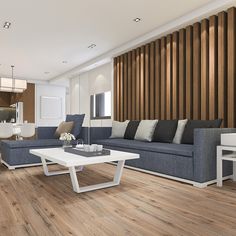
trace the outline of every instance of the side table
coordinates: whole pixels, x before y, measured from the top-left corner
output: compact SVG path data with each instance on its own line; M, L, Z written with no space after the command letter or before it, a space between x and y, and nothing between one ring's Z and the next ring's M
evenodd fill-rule
M232 161L233 163L233 181L236 181L236 146L230 146L220 145L218 146L217 147L217 185L218 187L222 187L223 169L223 160ZM227 154L223 154L223 151L229 151L233 153Z

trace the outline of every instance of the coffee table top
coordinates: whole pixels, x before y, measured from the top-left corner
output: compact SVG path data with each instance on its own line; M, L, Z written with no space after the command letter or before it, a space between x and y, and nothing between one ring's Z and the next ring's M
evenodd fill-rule
M50 148L46 149L30 149L30 153L40 157L51 161L67 167L74 166L78 166L95 164L108 162L124 160L137 159L139 158L139 154L124 152L112 150L110 155L104 156L86 157L66 152L65 152L63 148Z

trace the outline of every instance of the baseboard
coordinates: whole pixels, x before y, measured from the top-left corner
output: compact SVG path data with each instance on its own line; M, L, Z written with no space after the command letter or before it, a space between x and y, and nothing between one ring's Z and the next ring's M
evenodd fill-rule
M10 165L3 160L1 160L1 163L6 166L9 170L14 170L18 168L34 167L38 166L42 166L42 163L27 164L17 165L13 165L15 166ZM49 164L47 165L56 164L52 162L51 162L46 164Z
M139 168L125 165L125 169L126 168L137 171L153 175L169 179L180 182L192 185L195 187L202 188L208 187L206 186L214 184L218 181L216 179L214 180L209 181L201 183L193 181L190 180L177 177L164 174L152 171L146 170ZM228 176L223 177L223 180L230 179L232 178L232 175ZM110 164L116 165L118 163L110 162Z

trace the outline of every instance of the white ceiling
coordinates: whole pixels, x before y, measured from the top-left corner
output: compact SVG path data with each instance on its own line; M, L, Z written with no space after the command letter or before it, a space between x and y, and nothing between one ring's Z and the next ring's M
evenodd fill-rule
M141 36L160 26L172 21L177 18L213 1L214 0L108 0L8 0L6 1L0 0L1 11L0 18L0 76L11 76L11 64L15 65L15 77L20 78L40 80L47 80L55 77L72 69L77 66L90 60L129 41ZM6 20L12 23L11 27L8 31L2 27ZM142 22L136 23L132 20L137 17L141 18ZM98 46L93 49L88 49L88 46L93 43ZM69 62L66 65L61 62L65 60ZM47 70L50 74L44 74Z

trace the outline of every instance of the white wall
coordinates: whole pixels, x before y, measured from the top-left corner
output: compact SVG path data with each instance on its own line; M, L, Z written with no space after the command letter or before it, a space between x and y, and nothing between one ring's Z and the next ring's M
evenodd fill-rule
M57 126L61 121L65 120L66 110L66 103L65 105L66 97L66 87L45 84L36 84L35 101L36 105L35 103L36 110L35 108L36 125L39 126Z
M95 120L90 120L90 95L101 93L107 91L112 91L112 63L109 63L82 74L75 78L71 79L70 84L70 102L71 100L70 109L70 113L73 114L79 113L80 114L85 113L85 118L83 126L111 126L111 119Z

